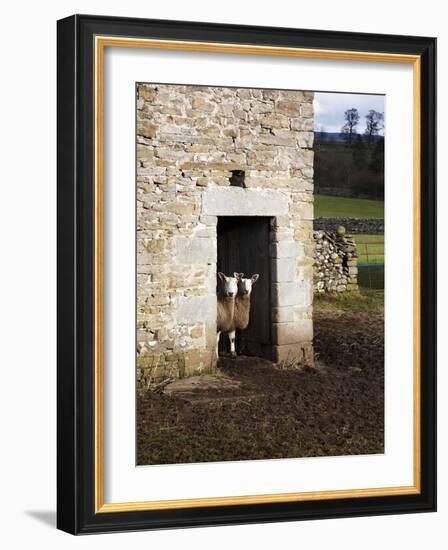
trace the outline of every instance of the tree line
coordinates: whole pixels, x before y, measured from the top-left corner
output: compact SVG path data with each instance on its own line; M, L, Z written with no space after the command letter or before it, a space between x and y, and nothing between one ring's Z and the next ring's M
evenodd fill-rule
M378 135L384 128L384 114L372 109L371 108L365 116L366 122L365 134L367 143L370 145L374 138L372 137ZM344 111L344 116L345 122L340 131L344 134L349 145L351 145L355 136L358 135L357 128L360 120L360 116L358 111L355 107Z

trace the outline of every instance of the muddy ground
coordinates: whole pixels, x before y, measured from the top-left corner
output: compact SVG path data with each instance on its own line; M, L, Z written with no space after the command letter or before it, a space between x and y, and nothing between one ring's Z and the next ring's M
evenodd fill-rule
M384 340L382 308L371 311L361 311L335 307L321 307L317 303L314 313L316 368L305 367L300 370L284 370L262 359L244 357L220 359L218 376L172 384L164 389L164 393L148 393L138 398L137 415L137 464L158 464L215 461L382 453L384 449Z

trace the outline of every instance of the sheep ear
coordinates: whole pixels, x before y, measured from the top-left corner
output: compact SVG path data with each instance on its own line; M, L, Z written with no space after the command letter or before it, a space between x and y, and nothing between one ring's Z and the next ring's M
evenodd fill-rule
M236 279L238 280L242 279L242 278L244 274L242 273L233 272L235 273L233 274Z
M254 283L258 280L259 276L259 274L254 274L254 276L253 274L251 278L252 282L253 283Z
M226 277L224 273L220 272L218 272L218 276L223 282L226 278Z

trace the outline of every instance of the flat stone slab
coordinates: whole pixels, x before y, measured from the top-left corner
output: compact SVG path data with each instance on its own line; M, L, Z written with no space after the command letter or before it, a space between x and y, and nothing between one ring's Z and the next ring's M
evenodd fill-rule
M221 390L221 391L238 389L241 385L241 382L236 380L220 376L201 375L203 376L195 376L174 381L165 387L163 393L171 395L189 394L209 390Z
M277 216L286 215L289 210L289 197L288 193L277 190L251 189L246 189L235 187L217 187L208 189L203 193L202 214L216 216Z

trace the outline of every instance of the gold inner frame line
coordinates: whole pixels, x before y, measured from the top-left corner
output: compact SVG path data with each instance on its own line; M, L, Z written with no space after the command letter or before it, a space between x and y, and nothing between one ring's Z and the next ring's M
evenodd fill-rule
M94 350L94 376L95 416L94 435L95 463L94 467L95 487L94 505L95 513L174 509L215 506L308 501L417 494L421 493L421 434L420 415L421 401L420 314L420 281L421 259L420 237L421 155L421 99L420 95L421 81L421 56L389 53L316 49L203 42L96 36L94 45L95 67L94 78L95 94L95 163L94 186L95 194L94 247L95 251L94 302L95 327ZM404 63L413 65L413 245L414 258L413 271L413 332L414 336L413 363L413 485L409 486L269 494L153 501L104 503L104 51L106 47L138 48L274 56L373 62Z

